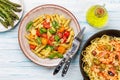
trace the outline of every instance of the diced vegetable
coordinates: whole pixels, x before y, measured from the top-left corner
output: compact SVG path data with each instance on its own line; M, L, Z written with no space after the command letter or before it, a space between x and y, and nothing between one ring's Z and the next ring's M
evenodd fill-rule
M64 54L65 50L66 50L65 47L61 46L58 47L58 52L62 54Z
M47 40L48 36L46 33L44 33L40 35L42 36L40 37L46 38Z
M32 26L33 22L31 21L27 23L26 27L26 31L29 31Z
M61 39L63 36L61 32L58 32L57 34Z
M36 30L36 34L39 38L40 36L40 31L38 30Z
M60 38L58 35L55 35L54 39L58 42Z
M70 33L70 31L65 31L63 35L65 37L69 37Z
M36 37L38 38L36 39L38 44L41 44L41 38L40 37Z
M62 32L60 33L64 32L65 28L63 27L61 27L58 31L58 32Z
M41 41L43 45L47 45L48 40L46 38L42 38Z
M63 54L59 53L57 53L57 57L59 58L63 58Z
M52 23L52 26L55 28L59 28L59 26L58 22L54 20Z
M51 53L48 57L48 58L52 59L56 57L56 53Z
M63 37L61 40L61 43L65 43L67 39L67 37Z
M49 31L51 34L55 34L57 32L51 29L49 29Z
M46 19L43 23L43 27L47 29L50 28L50 22L47 22Z
M40 33L42 34L47 32L47 30L46 29L42 27L41 29L40 27Z
M48 45L44 48L48 48L49 47L52 51L54 49L53 46Z
M32 48L33 50L37 47L36 46L31 44L29 45L31 50Z

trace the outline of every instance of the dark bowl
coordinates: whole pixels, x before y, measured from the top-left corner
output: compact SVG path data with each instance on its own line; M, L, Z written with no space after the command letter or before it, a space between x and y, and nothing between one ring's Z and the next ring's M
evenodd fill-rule
M120 30L111 29L109 30L104 30L96 33L89 38L83 46L83 47L81 51L82 53L83 49L84 51L85 49L89 44L90 46L90 41L98 37L100 37L105 34L111 36L113 36L120 37ZM80 55L79 63L81 72L84 79L85 80L91 80L89 78L84 71L82 67L83 62L82 59L83 57L81 53Z

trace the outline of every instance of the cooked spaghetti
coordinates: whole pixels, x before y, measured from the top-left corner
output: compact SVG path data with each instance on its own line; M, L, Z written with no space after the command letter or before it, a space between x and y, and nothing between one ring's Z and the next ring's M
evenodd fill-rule
M97 38L96 38L92 40L90 45L88 45L82 53L83 57L82 59L83 63L83 66L82 66L84 70L90 79L91 80L120 80L120 37L114 37L106 35L101 36L103 37Z

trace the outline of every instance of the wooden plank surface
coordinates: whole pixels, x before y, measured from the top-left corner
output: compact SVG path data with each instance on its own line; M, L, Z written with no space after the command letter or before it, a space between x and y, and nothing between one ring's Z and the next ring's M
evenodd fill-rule
M25 57L20 48L18 42L18 29L19 25L13 29L7 32L1 33L0 34L0 80L83 80L82 76L80 72L79 65L79 54L81 53L78 53L76 58L72 61L70 68L67 75L63 78L62 79L60 72L58 75L54 76L52 75L53 69L54 68L46 68L35 64ZM56 4L64 7L71 11L76 17L78 20L81 27L82 29L85 25L86 27L85 34L84 36L82 46L84 43L90 36L99 31L107 29L120 29L120 0L24 0L24 15L32 9L37 6L44 4ZM105 27L101 29L96 29L88 25L85 18L86 12L89 7L95 4L101 4L101 5L105 4L107 9L109 13L109 21L106 27Z

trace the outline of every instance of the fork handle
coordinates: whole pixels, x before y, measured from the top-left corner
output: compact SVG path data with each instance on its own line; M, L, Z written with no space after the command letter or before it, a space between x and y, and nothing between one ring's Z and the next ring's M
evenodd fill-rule
M53 73L53 75L57 74L58 73L65 62L66 60L66 58L63 58L60 62L56 67Z
M70 58L67 60L62 72L62 77L64 77L68 70L71 62L72 58Z

